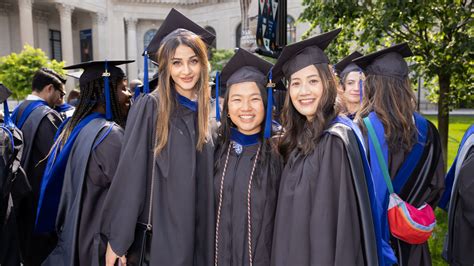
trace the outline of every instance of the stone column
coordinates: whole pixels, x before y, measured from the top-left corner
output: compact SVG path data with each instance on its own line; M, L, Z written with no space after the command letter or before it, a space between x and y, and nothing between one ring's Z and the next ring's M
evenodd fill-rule
M106 14L102 13L93 13L91 14L93 21L92 33L93 45L93 60L103 60L107 58L106 52L107 46L106 37L108 36L106 32L106 26L107 18Z
M62 58L66 63L66 65L70 65L74 63L73 49L72 26L71 16L73 11L74 7L63 3L58 3L60 4L56 4L56 7L59 12L60 18L61 40L62 54Z
M9 15L11 11L10 6L10 4L1 2L3 3L0 3L0 33L1 31L3 36L4 37L0 38L0 56L3 56L8 54L12 52L11 47L10 23Z
M18 3L19 10L20 30L20 37L22 46L26 44L28 44L32 46L34 46L34 36L33 25L32 6L33 0L19 0Z
M72 28L72 24L71 17L74 7L63 3L59 3L55 5L59 12L60 18L61 39L62 55L62 60L65 61L65 66L74 64L73 43ZM68 92L74 89L74 82L75 82L73 78L68 77L68 81L66 85L66 88Z
M129 80L131 80L136 79L138 75L137 64L137 29L137 18L126 18L125 20L127 28L127 59L132 60L136 60L136 62L127 65L128 75Z
M34 10L33 14L34 16L34 21L36 22L35 27L35 39L36 47L37 47L44 51L46 55L51 56L49 36L48 20L50 16L49 12L47 12L39 10Z

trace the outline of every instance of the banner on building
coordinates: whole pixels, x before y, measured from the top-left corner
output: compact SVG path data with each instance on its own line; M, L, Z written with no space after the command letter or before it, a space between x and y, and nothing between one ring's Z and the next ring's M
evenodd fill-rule
M279 0L259 0L258 5L258 18L256 40L257 38L257 44L260 49L268 51L277 51L277 36L278 16L277 16L279 5Z
M92 33L91 29L86 29L88 30L81 30L80 33L80 37L81 57L81 62L93 61L93 48L92 37Z

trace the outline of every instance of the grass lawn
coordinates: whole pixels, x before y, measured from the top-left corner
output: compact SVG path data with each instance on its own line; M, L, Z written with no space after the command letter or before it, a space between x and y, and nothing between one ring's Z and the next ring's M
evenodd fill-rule
M474 123L474 116L450 116L448 140L447 163L448 167L447 171L450 167L456 156L460 142L465 132L470 125ZM440 255L442 250L444 237L447 231L447 213L438 208L435 211L437 219L437 225L433 234L429 242L430 249L433 265L447 265ZM437 126L437 116L427 115L425 117Z

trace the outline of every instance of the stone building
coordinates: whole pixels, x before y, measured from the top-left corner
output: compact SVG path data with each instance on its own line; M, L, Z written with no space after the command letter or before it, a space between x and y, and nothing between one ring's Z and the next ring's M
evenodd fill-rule
M215 47L219 49L229 49L239 46L241 23L240 1L236 0L0 0L0 57L13 52L19 52L26 43L42 49L50 58L66 61L66 65L91 60L133 58L138 62L128 65L127 73L130 79L143 77L143 60L141 54L170 10L174 7L200 25L216 34L216 40ZM288 0L288 38L290 43L299 40L308 27L307 23L294 23L303 10L300 0ZM256 19L259 0L253 0L250 5L249 15L252 29L256 29Z

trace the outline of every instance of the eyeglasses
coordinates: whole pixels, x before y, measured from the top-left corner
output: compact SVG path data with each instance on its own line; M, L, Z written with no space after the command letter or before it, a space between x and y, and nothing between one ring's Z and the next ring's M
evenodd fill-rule
M67 94L65 92L61 90L56 90L59 91L60 95L61 98L65 96Z

